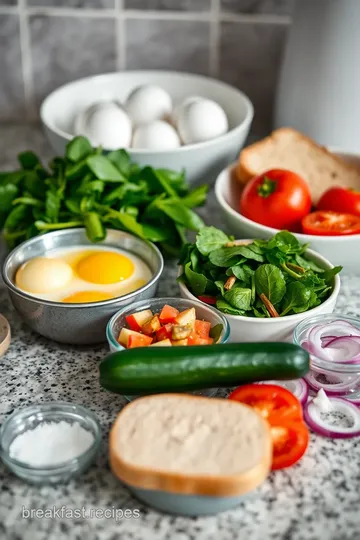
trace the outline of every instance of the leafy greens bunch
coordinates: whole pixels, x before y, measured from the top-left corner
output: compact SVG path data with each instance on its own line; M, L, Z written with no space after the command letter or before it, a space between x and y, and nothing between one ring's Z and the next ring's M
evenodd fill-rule
M183 273L178 279L184 282L195 296L208 296L207 302L215 303L219 310L227 314L254 317L273 317L289 315L307 311L319 305L327 299L332 290L334 276L342 270L341 266L326 271L305 255L307 245L302 245L289 231L281 231L268 240L255 240L250 243L235 241L220 230L213 227L203 227L198 234L195 243L185 245L182 252L180 262L184 269Z
M201 186L190 192L184 174L165 169L154 169L148 166L143 168L132 162L126 151L121 149L104 155L101 148L94 149L85 137L76 137L67 145L65 157L55 157L46 169L32 151L19 154L20 170L0 173L0 228L10 249L24 240L49 231L74 227L85 227L89 239L94 242L104 240L107 227L128 231L146 240L159 243L164 251L172 255L179 255L179 248L186 243L186 230L197 231L205 224L192 208L203 204L206 200L207 186Z

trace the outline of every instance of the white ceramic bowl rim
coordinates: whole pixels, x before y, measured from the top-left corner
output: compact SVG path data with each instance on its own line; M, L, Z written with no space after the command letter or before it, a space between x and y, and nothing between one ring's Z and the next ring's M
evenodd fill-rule
M281 321L286 321L290 320L296 322L304 319L304 312L291 315L286 315L283 317L267 318L249 317L238 315L223 314L231 321L252 321L252 320L258 324L277 324ZM305 312L309 317L315 315L319 312L321 313L322 308L328 304L331 300L339 294L341 281L338 273L334 278L334 287L329 297L320 305ZM333 265L325 258L318 253L310 249L306 249L306 254L315 259L325 268L333 268ZM197 300L185 284L179 281L179 287L188 295ZM180 268L179 275L181 272L181 266Z
M109 321L106 328L106 336L109 343L110 344L119 351L127 350L114 338L112 329L115 322L122 314L130 309L135 311L139 308L141 308L145 305L150 304L154 301L160 301L171 306L173 301L180 301L191 302L192 306L196 308L197 307L204 308L204 305L218 317L223 325L223 331L222 340L226 343L230 335L230 326L226 318L225 314L213 307L199 301L197 299L191 300L185 298L173 297L155 297L146 300L142 300L130 305L125 306L114 314Z
M242 98L246 107L246 114L242 122L224 134L220 136L210 140L194 144L184 145L172 150L151 150L151 154L164 154L184 152L193 149L201 149L210 146L218 141L224 142L234 134L237 130L241 130L246 126L251 123L254 115L254 108L250 100L245 93L228 84L206 76L185 72L175 72L163 70L139 70L133 71L129 70L124 73L129 74L138 75L146 73L151 76L158 75L183 75L206 81L216 82L219 86L236 91ZM43 123L50 129L59 136L64 138L69 141L73 139L75 135L66 132L58 128L49 116L48 108L49 110L52 98L66 88L80 84L87 80L96 81L115 75L115 73L109 73L88 77L84 77L75 81L62 85L47 96L42 103L40 109L40 116ZM134 155L149 154L149 149L135 149L129 148Z
M219 175L215 183L215 195L218 202L227 212L237 219L252 226L260 232L265 231L273 235L279 232L282 229L277 229L266 226L249 219L244 216L239 212L233 209L225 199L223 193L223 187L225 175L226 173L230 174L236 164L235 162L224 169ZM306 243L312 239L321 239L321 241L325 243L337 241L345 242L350 241L355 238L360 237L360 234L336 236L309 235L301 233L294 233L295 236L305 243Z
M29 300L45 305L70 308L84 308L107 305L118 302L120 297L123 300L130 300L153 285L160 277L164 268L164 261L161 253L157 246L151 242L147 242L152 248L158 257L159 263L159 269L146 284L130 293L107 300L95 302L79 303L69 303L46 300L27 293L18 288L8 276L6 270L8 262L14 255L17 251L23 249L25 245L29 246L37 241L39 236L24 241L11 251L4 261L2 269L2 276L4 281L8 288L18 295ZM82 228L73 228L69 229L59 230L45 234L51 234L64 235L69 234L69 231L79 231L84 229ZM136 237L140 242L146 242L140 238ZM135 236L130 233L126 232L130 236ZM94 247L99 244L94 243ZM106 246L106 242L102 245Z

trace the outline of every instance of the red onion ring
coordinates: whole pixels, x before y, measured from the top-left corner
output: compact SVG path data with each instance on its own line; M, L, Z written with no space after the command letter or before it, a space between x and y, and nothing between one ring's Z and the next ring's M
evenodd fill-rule
M332 362L343 363L360 363L360 330L350 323L346 321L337 320L330 323L316 325L308 330L304 340L300 345L310 353L321 359Z
M304 420L312 430L321 435L326 437L337 438L348 438L355 437L360 435L360 411L357 406L343 398L333 397L329 398L333 408L332 411L322 414L326 414L330 416L335 413L342 414L351 419L352 421L352 425L348 427L340 426L336 426L328 422L322 417L318 407L314 404L313 400L309 401L304 407Z
M309 393L309 388L304 378L298 378L300 379L286 380L282 380L262 381L256 384L273 384L285 388L295 395L303 406L307 401Z
M344 360L343 357L337 358L333 356L333 361L344 363L356 363L360 361L360 336L338 336L329 341L326 345L323 345L323 348L332 350L335 349L341 351L342 355L346 355Z
M318 391L322 389L328 394L335 396L343 396L356 388L360 387L360 376L355 374L356 375L351 375L339 374L333 375L325 370L317 368L315 371L312 367L312 370L304 377L307 383L312 390ZM329 380L333 379L335 381L332 383L323 383L316 380L315 373L324 375Z

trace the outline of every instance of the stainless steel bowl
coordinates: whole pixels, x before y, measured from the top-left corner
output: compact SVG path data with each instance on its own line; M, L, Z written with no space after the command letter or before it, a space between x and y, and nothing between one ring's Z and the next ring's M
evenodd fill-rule
M92 344L106 341L106 325L110 317L120 309L128 304L154 297L163 268L163 258L157 247L153 244L142 240L126 232L108 229L106 239L100 244L115 248L120 248L133 253L140 257L150 267L153 277L145 286L129 294L106 301L91 303L78 303L70 304L39 299L24 292L15 286L15 277L17 269L26 261L34 257L43 255L50 250L86 245L94 246L86 236L85 229L79 228L52 232L36 237L21 244L10 253L6 259L2 271L3 279L9 291L13 305L22 318L33 330L46 337L62 343L73 344Z

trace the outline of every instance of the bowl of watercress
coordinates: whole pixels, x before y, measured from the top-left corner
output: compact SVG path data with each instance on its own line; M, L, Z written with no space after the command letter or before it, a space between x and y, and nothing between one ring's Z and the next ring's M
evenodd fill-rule
M230 341L235 342L270 341L291 341L294 327L306 317L333 312L340 289L340 276L341 266L334 267L328 260L298 241L294 235L287 231L281 231L268 240L237 240L214 227L203 227L197 235L195 242L184 246L180 260L180 268L178 280L181 296L213 305L227 317L231 330Z

